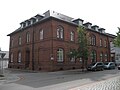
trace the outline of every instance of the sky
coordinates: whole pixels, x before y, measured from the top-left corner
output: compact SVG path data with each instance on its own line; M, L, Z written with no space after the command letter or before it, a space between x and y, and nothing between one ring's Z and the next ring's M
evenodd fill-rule
M119 31L118 30L117 27L120 27L120 22L119 24L120 18L120 0L0 0L0 38L0 46L2 51L9 51L9 41L10 37L8 36L7 35L15 30L20 27L20 23L25 20L30 18L36 15L37 14L42 14L48 10L52 10L65 15L75 18L79 18L84 20L84 22L91 22L93 26L94 25L97 25L102 28L105 28L107 33L114 34Z

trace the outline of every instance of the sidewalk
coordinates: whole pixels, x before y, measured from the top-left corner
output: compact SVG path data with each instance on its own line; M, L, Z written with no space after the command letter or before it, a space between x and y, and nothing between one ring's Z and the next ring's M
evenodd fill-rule
M13 82L21 79L20 78L20 77L17 76L13 74L11 74L9 70L4 70L4 75L3 73L4 77L0 77L0 85L6 83Z

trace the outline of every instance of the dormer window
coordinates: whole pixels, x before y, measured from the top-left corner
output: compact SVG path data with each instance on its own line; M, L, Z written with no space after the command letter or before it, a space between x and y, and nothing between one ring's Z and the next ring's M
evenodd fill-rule
M27 27L28 26L30 25L30 21L28 20L25 21Z
M95 25L91 27L93 28L92 29L96 31L98 31L99 26Z
M85 25L83 26L85 26L90 29L91 29L91 27L92 23L88 22L83 24Z
M105 29L103 28L99 28L99 32L101 33L105 33Z
M26 23L22 22L21 24L20 22L21 28L24 28L26 25Z
M77 24L82 26L83 24L83 22L84 20L78 18L78 19L73 20L73 22Z

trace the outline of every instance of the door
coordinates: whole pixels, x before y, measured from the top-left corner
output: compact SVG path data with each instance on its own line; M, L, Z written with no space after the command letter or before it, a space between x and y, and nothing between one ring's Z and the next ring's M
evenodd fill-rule
M30 60L30 51L28 49L26 52L26 59L25 64L25 68L29 68Z

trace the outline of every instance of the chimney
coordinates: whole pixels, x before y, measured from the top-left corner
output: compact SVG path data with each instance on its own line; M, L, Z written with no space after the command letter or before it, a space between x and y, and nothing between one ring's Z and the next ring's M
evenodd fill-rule
M88 22L86 23L83 24L83 25L88 28L91 29L91 27L92 23Z
M100 28L98 29L100 33L105 33L105 29L104 28Z
M73 22L81 26L83 25L83 22L84 20L78 18L78 19L73 20Z
M94 24L91 28L96 31L98 31L99 26L95 25Z

